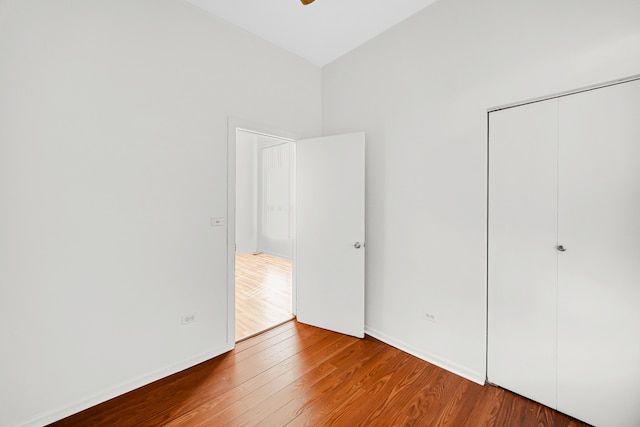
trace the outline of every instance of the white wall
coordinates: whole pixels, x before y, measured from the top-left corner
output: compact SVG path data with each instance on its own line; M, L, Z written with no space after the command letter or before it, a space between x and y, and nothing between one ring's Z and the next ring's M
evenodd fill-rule
M324 68L323 73L323 134L363 130L367 132L367 269L366 325L367 332L479 382L485 379L486 295L486 240L487 108L498 106L640 73L640 3L636 0L553 0L531 1L491 0L442 0ZM422 319L424 311L437 315L437 323Z
M210 227L210 217L227 216L227 118L231 116L262 123L307 137L320 134L320 70L306 62L221 21L184 2L171 0L5 0L0 1L0 388L0 425L39 425L61 417L222 352L234 344L227 330L228 309L226 227ZM181 327L181 315L191 313L198 315L195 324Z
M258 251L257 216L257 143L258 135L254 133L238 130L236 134L236 222L235 226L236 234L236 254L246 254Z

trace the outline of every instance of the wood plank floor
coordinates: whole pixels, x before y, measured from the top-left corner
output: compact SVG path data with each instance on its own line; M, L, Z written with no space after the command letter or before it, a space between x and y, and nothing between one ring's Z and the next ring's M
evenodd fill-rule
M267 332L238 343L235 350L53 424L54 427L75 426L274 426L428 426L583 427L587 425L522 397L493 386L480 386L369 337L361 340L290 321Z
M257 254L244 254L236 255L236 299L235 318L236 342L292 319L292 265L291 261L259 253Z

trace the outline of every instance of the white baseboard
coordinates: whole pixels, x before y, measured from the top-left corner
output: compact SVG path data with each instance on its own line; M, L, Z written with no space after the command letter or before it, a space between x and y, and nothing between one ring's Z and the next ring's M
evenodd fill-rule
M365 326L365 333L375 338L403 351L464 378L481 385L485 385L485 377L484 373L480 373L470 370L465 367L448 360L426 352L417 349L406 343L388 336L385 334L370 327Z
M137 378L135 380L110 388L91 397L46 414L37 416L28 421L19 424L19 427L40 427L62 419L118 396L189 368L220 355L233 349L233 342L230 348L228 344L224 346L204 353L176 364L167 367Z

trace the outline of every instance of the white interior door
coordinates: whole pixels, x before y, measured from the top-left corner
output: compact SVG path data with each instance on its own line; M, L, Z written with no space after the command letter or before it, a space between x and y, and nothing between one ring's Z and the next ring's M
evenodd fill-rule
M567 250L559 253L558 334L558 410L599 426L640 426L640 98L640 81L635 81L581 93L560 99L559 110L560 123L559 136L559 241Z
M488 284L488 380L551 407L556 406L556 329L557 255L556 245L557 235L557 99L554 99L490 113L489 165Z
M294 266L297 300L297 317L300 322L358 337L364 337L364 298L365 226L364 221L365 205L365 163L364 159L365 141L364 132L303 140L296 142L296 234Z

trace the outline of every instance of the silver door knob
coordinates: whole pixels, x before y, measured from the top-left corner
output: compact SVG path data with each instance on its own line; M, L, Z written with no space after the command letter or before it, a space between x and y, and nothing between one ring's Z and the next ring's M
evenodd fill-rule
M361 248L362 244L359 242L355 242L354 247L354 248L358 249Z
M565 250L566 252L566 248L562 245L558 245L557 247L558 251L564 252Z

